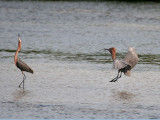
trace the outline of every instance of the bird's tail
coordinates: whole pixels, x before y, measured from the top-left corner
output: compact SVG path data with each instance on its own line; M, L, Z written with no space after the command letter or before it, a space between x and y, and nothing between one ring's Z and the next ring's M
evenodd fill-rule
M124 73L126 76L131 76L131 72L132 71L128 70Z
M33 75L34 72L30 67L28 72L32 73Z

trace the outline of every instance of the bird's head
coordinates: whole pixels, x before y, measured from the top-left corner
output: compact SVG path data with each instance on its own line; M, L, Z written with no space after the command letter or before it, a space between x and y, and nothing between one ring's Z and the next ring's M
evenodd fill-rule
M21 41L19 33L18 35L18 46L20 50L21 48Z
M105 49L106 50L107 50L111 53L113 61L116 59L116 48L112 47L113 48Z
M112 54L116 53L116 48L114 47L108 49L104 49L107 50Z

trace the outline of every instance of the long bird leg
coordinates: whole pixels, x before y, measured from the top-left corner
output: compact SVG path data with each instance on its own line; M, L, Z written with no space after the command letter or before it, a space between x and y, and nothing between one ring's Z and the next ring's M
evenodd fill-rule
M24 74L22 70L23 78L23 79L19 86L20 87L23 82L23 90L24 88L24 81L26 78L25 74Z
M122 75L122 71L120 75L118 78L118 79L121 78Z
M118 73L117 77L116 77L110 81L108 82L114 82L118 80L121 76L121 74L119 78L119 72L121 71L118 71Z
M116 82L118 79L121 78L122 75L122 71L118 70L118 74L117 77L114 78L114 79L112 79L110 82ZM120 73L120 76L119 76L119 73ZM121 72L121 73L120 72Z

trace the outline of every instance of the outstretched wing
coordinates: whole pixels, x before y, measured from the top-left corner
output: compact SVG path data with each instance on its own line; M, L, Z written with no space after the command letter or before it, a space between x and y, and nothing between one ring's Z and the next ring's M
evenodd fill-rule
M27 71L28 72L33 73L33 71L27 64L22 61L23 60L18 59L18 60L16 64L18 68L22 71Z
M128 63L122 60L120 60L116 59L113 64L113 69L120 69L125 67L129 65Z
M125 62L129 64L130 64L131 68L132 68L137 64L138 60L138 56L135 50L131 50L133 51L129 50L126 55L124 59Z

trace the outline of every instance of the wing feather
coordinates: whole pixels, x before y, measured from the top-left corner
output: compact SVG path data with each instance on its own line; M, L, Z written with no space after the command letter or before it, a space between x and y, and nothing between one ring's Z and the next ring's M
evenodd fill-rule
M23 60L18 59L17 63L17 67L22 71L26 71L32 73L33 73L33 71L27 64L22 61Z
M138 56L135 50L131 51L128 51L124 59L124 61L130 64L131 68L132 68L137 64L138 60Z
M120 69L125 67L130 64L128 64L128 63L122 60L120 60L116 59L113 64L113 69Z

